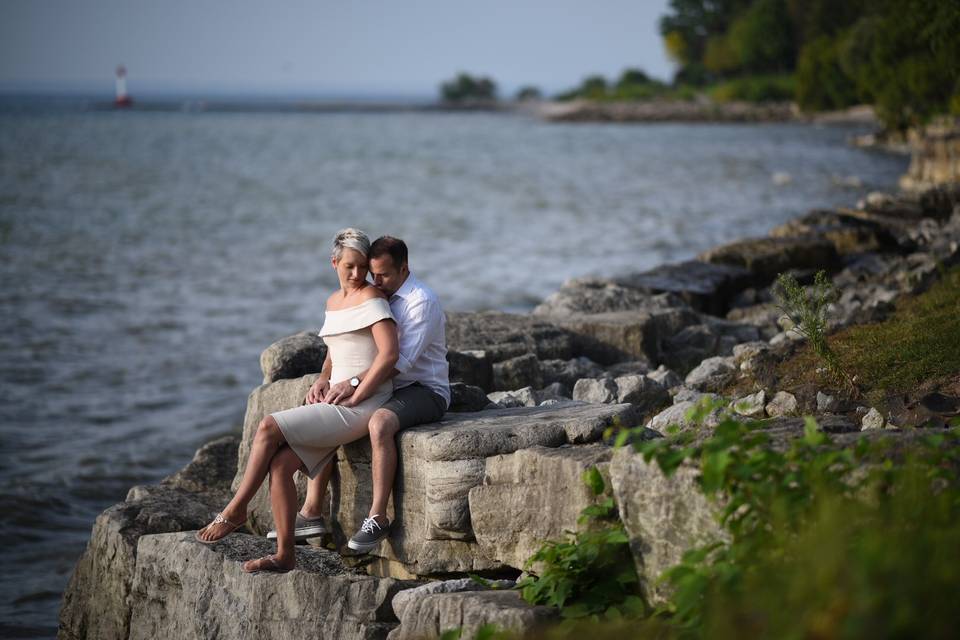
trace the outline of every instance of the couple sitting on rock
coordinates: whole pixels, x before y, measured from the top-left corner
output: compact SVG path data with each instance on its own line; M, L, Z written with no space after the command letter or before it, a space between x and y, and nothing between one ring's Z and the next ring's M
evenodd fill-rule
M286 572L295 567L295 541L325 532L320 512L338 446L370 435L372 447L373 503L358 532L348 541L349 548L367 553L388 536L390 524L385 514L398 460L393 436L405 427L439 420L449 405L450 396L445 341L445 320L436 295L409 272L406 244L401 240L384 235L371 244L365 233L351 228L339 232L334 239L332 261L341 287L327 299L325 321L320 333L329 349L320 375L308 392L303 406L273 413L259 423L241 484L232 500L214 520L196 534L199 541L213 544L244 524L248 505L269 472L271 505L276 528L277 554L245 562L243 570ZM298 469L310 477L304 509L298 512L298 498L293 476Z

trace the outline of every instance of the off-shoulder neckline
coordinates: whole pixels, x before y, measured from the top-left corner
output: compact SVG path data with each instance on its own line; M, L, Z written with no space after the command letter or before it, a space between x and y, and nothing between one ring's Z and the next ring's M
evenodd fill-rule
M387 303L386 299L379 296L375 296L356 305L336 310L325 310L325 313L329 314L355 310L371 302L375 301L380 300Z

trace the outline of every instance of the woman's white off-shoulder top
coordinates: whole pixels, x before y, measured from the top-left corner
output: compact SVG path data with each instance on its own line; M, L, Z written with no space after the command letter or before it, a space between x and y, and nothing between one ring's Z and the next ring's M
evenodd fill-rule
M372 298L352 307L339 310L330 310L326 312L325 322L318 335L323 338L329 351L332 362L331 382L335 383L352 378L370 367L378 352L372 333L372 325L384 319L395 320L386 299ZM388 390L392 388L392 384L388 381L380 386ZM377 393L382 390L378 388Z

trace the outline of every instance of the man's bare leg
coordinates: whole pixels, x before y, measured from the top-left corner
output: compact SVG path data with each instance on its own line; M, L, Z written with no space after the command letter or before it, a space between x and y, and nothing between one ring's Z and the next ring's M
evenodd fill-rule
M379 523L386 524L386 514L387 504L394 482L397 464L397 454L395 436L399 429L399 420L396 414L390 410L381 408L372 414L369 425L372 453L372 465L373 499L368 516L380 515Z

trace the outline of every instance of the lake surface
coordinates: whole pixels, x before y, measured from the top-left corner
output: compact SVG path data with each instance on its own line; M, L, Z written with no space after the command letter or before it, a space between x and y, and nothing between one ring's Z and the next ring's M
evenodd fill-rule
M412 270L437 291L448 310L528 310L572 276L618 274L687 258L718 243L755 234L814 207L852 204L870 189L894 189L908 159L850 148L845 140L859 129L800 125L549 124L513 115L424 113L370 114L97 112L0 107L0 446L0 532L6 545L4 572L0 573L0 637L53 637L63 590L98 513L122 499L131 485L156 481L187 463L198 445L240 427L248 393L261 382L259 353L277 338L321 326L323 301L336 283L328 257L331 237L344 226L403 237L410 245Z

